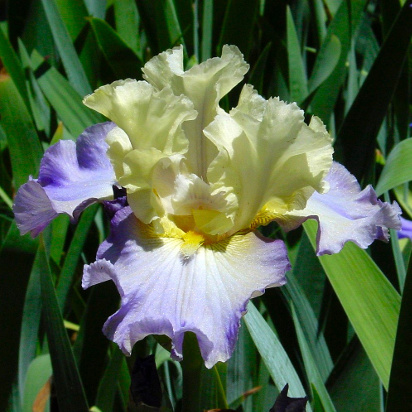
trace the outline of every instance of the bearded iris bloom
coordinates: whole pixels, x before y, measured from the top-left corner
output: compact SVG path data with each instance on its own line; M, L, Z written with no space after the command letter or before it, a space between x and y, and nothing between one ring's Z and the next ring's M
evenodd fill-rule
M266 288L283 285L290 266L285 245L281 240L266 239L257 232L258 227L274 221L287 231L294 229L310 218L318 220L317 254L338 253L348 240L365 249L375 239L388 240L388 228L399 228L400 207L379 201L372 187L361 190L355 178L342 166L332 160L331 138L320 119L313 116L308 126L304 121L304 114L295 103L288 104L276 98L264 99L249 85L243 86L237 106L226 113L219 105L219 101L242 80L249 67L237 47L225 46L221 55L184 71L182 47L169 50L151 59L143 68L145 81L122 80L101 87L83 100L86 105L109 118L110 122L89 127L75 142L61 141L47 150L42 161L38 179L31 179L20 188L15 199L14 212L20 231L35 236L58 214L65 213L75 220L84 208L97 201L103 202L111 212L111 233L99 248L95 262L84 267L83 288L109 280L114 281L121 296L121 308L107 320L102 331L126 353L130 353L135 342L150 334L167 335L172 339L172 358L181 360L184 332L190 331L196 334L202 356L208 368L229 358L235 346L240 320L250 299L263 293ZM127 196L114 198L113 187L121 189Z

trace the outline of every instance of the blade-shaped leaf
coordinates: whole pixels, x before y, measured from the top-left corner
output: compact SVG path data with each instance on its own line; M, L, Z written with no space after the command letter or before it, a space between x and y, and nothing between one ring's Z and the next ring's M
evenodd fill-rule
M267 62L268 56L271 49L272 43L269 42L263 50L259 56L253 68L251 69L249 77L250 81L250 84L253 84L256 90L261 94L263 94L264 76L265 67Z
M85 17L90 15L83 0L77 0L68 2L64 0L54 0L60 17L70 37L72 42L75 42L83 28L87 23Z
M33 412L34 408L36 407L34 403L38 398L40 391L45 389L45 385L52 376L52 369L50 356L49 354L45 354L39 356L32 361L28 370L27 377L25 384L24 391L23 412Z
M213 20L213 0L203 0L203 13L202 24L201 57L201 61L204 61L211 57L212 49Z
M379 376L385 388L388 387L397 323L400 305L400 296L386 278L366 252L352 243L348 242L340 253L333 255L326 255L318 257L344 309ZM316 243L316 222L307 220L304 225L305 230L314 248Z
M369 73L347 115L339 133L338 139L343 145L344 163L348 170L360 180L364 176L374 160L375 141L389 104L395 91L398 80L401 74L404 60L409 47L412 34L412 0L407 0L404 5L384 43Z
M310 8L311 6L312 17L315 22L316 29L314 33L317 45L321 44L326 34L326 13L324 5L322 0L315 0L309 3Z
M182 364L183 372L183 395L182 412L189 412L195 410L199 410L217 408L228 408L225 391L226 381L226 365L219 367L215 365L212 369L206 369L204 362L201 356L196 335L191 332L186 332L183 345L183 360Z
M17 188L28 180L30 175L36 175L38 170L42 153L42 148L30 115L24 102L12 80L9 76L3 76L0 80L0 111L1 115L0 124L7 137L14 180Z
M103 411L109 411L113 410L113 405L117 389L118 377L120 373L122 362L124 362L124 355L117 346L114 346L112 354L103 376L100 382L98 390L96 399L96 403L97 407Z
M35 357L36 351L38 330L40 323L42 307L41 300L40 271L40 261L42 252L38 250L35 258L26 292L23 310L23 316L21 328L19 347L18 381L21 398L26 395L23 389L25 387L26 375L28 372L29 366Z
M88 407L87 402L78 371L59 307L51 276L50 269L42 235L40 235L40 254L39 265L41 273L41 290L46 327L50 354L52 362L54 379L59 407L62 412L69 412L75 410L81 412L88 412Z
M59 215L52 223L52 233L51 237L50 258L54 260L57 265L60 265L60 261L62 257L64 245L66 238L67 231L70 223L70 218L66 215Z
M287 6L287 45L288 57L289 79L289 85L291 101L298 102L304 99L308 93L307 80L302 57L300 44L292 14L290 8Z
M314 358L321 377L325 381L332 369L333 365L332 361L323 333L319 333L319 327L318 322L312 308L303 291L296 279L293 273L288 273L288 282L282 289L282 291L285 296L293 306L299 319L306 342L312 352Z
M84 0L84 2L87 8L90 15L99 18L103 19L105 15L106 11L106 2L99 0Z
M283 389L286 384L289 384L289 391L288 393L290 397L300 397L305 396L305 391L299 378L289 358L280 342L260 313L250 301L247 307L248 311L244 318L246 324L253 340L268 369L271 376L275 384L279 391Z
M54 0L42 0L42 4L46 13L53 36L55 42L71 85L80 95L85 95L92 92L92 90L79 59L66 27L60 15Z
M27 90L25 82L24 70L16 54L9 41L4 33L2 29L0 29L0 57L3 64L7 71L11 76L16 87L20 95L23 99L27 107L29 107L29 103Z
M383 396L380 381L364 350L356 337L354 337L341 356L335 366L327 383L328 390L338 411L362 412L382 412Z
M27 77L29 102L35 125L39 132L45 132L48 137L50 134L50 128L51 110L35 79L33 72L31 69L31 61L26 48L20 38L18 42L20 55Z
M139 33L140 17L138 13L137 6L134 0L114 0L114 7L116 26L116 31L126 44L142 59L142 53Z
M118 309L119 301L118 293L113 282L105 282L92 288L87 303L81 322L80 327L73 350L79 365L79 370L87 397L90 403L94 402L98 389L100 380L104 372L106 360L106 356L110 342L102 332L102 327L107 318L111 315ZM104 307L101 306L104 301Z
M410 325L412 317L412 269L410 266L408 272L406 279L402 299L397 332L388 393L386 412L394 412L412 410L412 330Z
M98 207L97 205L93 205L85 210L82 214L76 229L68 251L61 271L58 285L56 289L57 298L61 309L64 309L67 297L72 283L75 270L77 265L90 227L92 223Z
M312 92L318 87L331 75L339 61L341 53L341 43L339 39L335 34L331 34L329 41L325 42L323 47L320 50L317 57L314 68L311 74L308 85L309 91Z
M18 406L19 400L15 390L13 394L13 384L17 382L19 341L20 337L20 328L24 303L25 291L33 261L33 245L36 251L36 242L32 242L32 247L25 239L22 243L15 242L15 238L10 243L10 238L14 238L18 233L17 228L13 222L8 231L4 240L0 246L0 265L1 269L0 284L0 323L2 326L0 330L1 351L0 352L0 410L5 411L11 410L7 407L9 398L13 398L12 403Z
M176 5L174 0L165 0L163 3L162 8L165 16L166 22L170 37L173 46L178 44L182 44L186 48L182 30L178 16ZM184 2L181 0L182 4Z
M323 408L325 412L335 412L336 410L326 388L323 380L321 376L317 365L312 354L309 346L304 334L294 307L292 303L292 314L302 355L309 382L315 388L318 395Z
M328 28L327 34L319 52L318 58L319 62L315 67L316 68L314 76L319 79L319 72L323 71L322 63L325 63L325 56L332 55L337 46L336 38L338 38L340 43L340 53L339 58L331 74L322 83L317 90L311 103L312 112L321 118L324 123L328 124L330 118L341 88L346 76L347 67L346 69L347 56L350 48L352 33L356 30L362 15L367 0L355 0L351 1L341 1L338 9ZM320 81L316 82L312 80L313 85ZM310 89L313 89L312 83Z
M259 1L255 0L239 0L237 1L229 1L227 7L223 24L221 28L218 48L220 51L224 44L236 44L247 59L250 51L253 45L254 40L253 31L259 9ZM237 34L242 33L241 37Z
M376 192L378 196L395 187L412 180L412 139L407 139L396 145L389 155L387 159L376 188Z
M137 55L108 24L103 20L95 18L90 18L89 20L100 49L105 57L107 64L110 66L117 78L121 79L130 77L137 78L141 76L140 68L142 67L142 63Z
M150 0L140 0L137 4L139 13L145 22L146 34L153 50L153 53L161 52L177 44L183 43L182 34L175 6L173 0L166 0L162 2L154 2Z
M99 122L103 121L103 117L82 105L82 98L68 82L54 67L50 67L44 59L35 51L32 53L32 68L38 83L42 91L72 136L77 136L87 127Z
M242 320L237 343L232 356L229 360L227 366L227 398L231 408L236 409L240 404L242 399L242 395L246 392L257 386L257 381L256 379L258 370L257 365L255 360L257 355L256 348L251 338L243 319ZM250 406L252 399L248 398L245 407Z

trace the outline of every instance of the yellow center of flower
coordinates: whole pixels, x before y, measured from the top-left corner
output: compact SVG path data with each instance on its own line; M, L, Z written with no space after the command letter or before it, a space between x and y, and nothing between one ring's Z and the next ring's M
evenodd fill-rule
M158 238L166 238L177 239L181 241L181 251L184 258L188 258L195 254L201 246L212 245L226 239L226 236L213 236L203 233L197 229L193 229L193 217L175 216L175 219L171 220L171 216L161 218L160 220L147 225L140 221L139 222L149 237Z
M182 236L183 243L181 247L181 252L182 252L184 256L188 258L194 254L205 241L205 239L203 235L199 233L192 231L188 231Z

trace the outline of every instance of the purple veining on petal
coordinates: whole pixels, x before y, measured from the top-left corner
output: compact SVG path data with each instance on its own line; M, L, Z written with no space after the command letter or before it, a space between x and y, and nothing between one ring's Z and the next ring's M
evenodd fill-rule
M61 140L46 151L42 160L38 179L32 179L27 183L21 186L16 196L13 209L17 225L22 234L29 232L34 236L38 235L57 214L64 213L68 214L73 220L77 219L79 214L89 205L103 199L110 199L113 195L112 187L115 183L115 175L111 164L106 154L108 146L105 140L107 134L115 125L111 121L89 127L79 137L76 143L68 140ZM40 197L37 203L35 197Z
M278 222L287 230L293 229L308 219L314 219L318 221L319 225L317 236L317 255L338 253L347 241L351 241L362 248L366 248L376 239L387 241L389 237L389 228L400 229L400 223L399 217L401 210L395 201L392 205L378 199L373 188L369 185L362 191L355 177L348 172L343 166L335 162L325 180L330 184L330 190L324 194L314 193L307 202L305 209L290 213L291 220L287 222Z
M290 267L285 246L282 241L269 240L252 233L231 238L225 243L218 246L202 247L190 258L183 260L180 247L182 243L181 239L160 238L151 234L149 227L139 222L128 207L118 211L112 220L111 234L99 249L96 262L85 267L82 287L88 287L97 283L111 279L115 282L121 297L121 308L106 321L103 332L120 346L124 353L129 354L135 342L150 334L165 334L173 340L172 356L176 359L182 359L182 346L184 332L191 331L197 335L201 352L207 367L212 367L216 362L227 360L233 352L237 337L240 320L252 295L261 294L268 287L285 284L285 273Z

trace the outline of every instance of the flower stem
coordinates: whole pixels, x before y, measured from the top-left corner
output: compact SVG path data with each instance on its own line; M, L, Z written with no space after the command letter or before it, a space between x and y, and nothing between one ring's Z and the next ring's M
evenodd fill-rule
M181 412L191 412L196 410L200 410L201 394L201 381L202 369L204 367L197 340L195 334L186 331L183 346L183 359L182 363L183 373L183 390L182 407Z
M216 365L211 369L207 369L204 364L204 361L200 353L199 346L195 334L186 332L183 347L183 359L182 363L183 373L183 390L182 407L181 412L189 412L213 409L216 408L228 409L225 391L226 369L226 364L220 363Z

